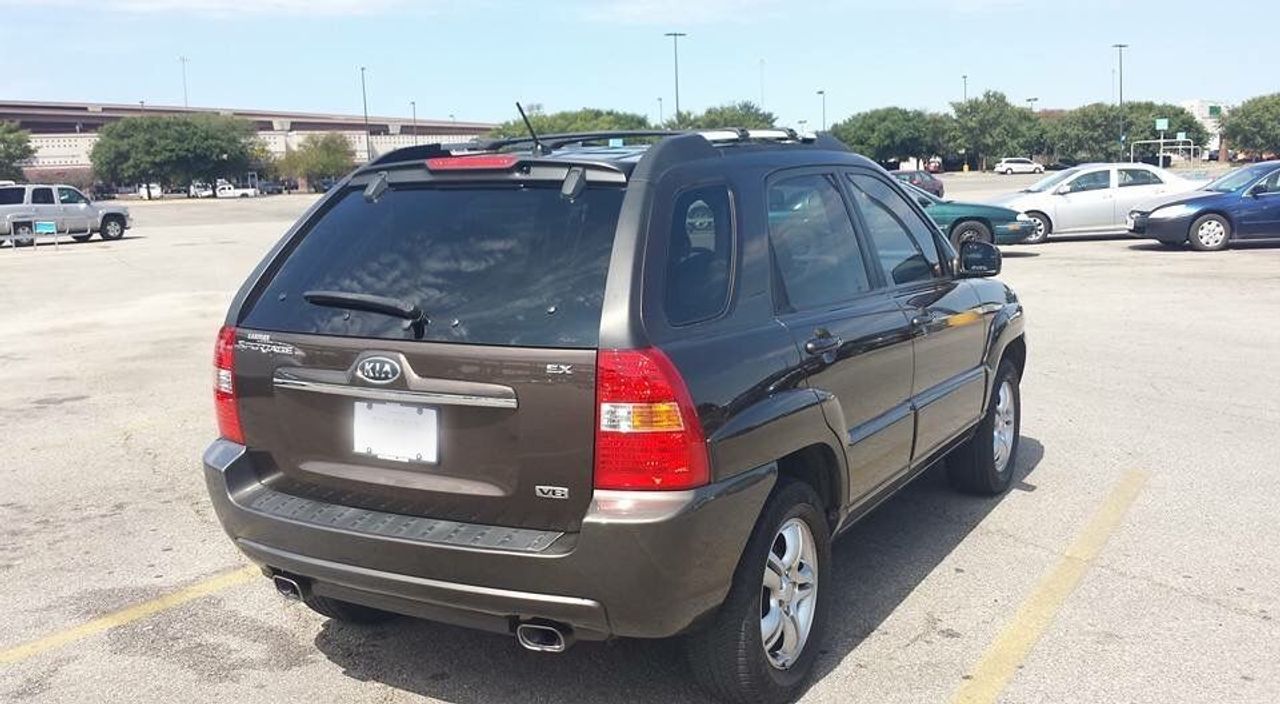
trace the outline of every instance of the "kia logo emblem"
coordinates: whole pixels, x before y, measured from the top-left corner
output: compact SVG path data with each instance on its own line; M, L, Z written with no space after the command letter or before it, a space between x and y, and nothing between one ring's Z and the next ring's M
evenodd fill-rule
M401 374L400 364L394 360L383 356L373 356L363 360L358 364L356 372L359 377L368 382L378 384L384 384L392 382L399 378Z

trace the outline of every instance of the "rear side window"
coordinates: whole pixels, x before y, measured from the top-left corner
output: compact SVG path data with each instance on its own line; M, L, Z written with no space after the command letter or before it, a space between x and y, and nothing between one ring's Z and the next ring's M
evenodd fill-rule
M777 181L769 189L769 237L782 294L782 308L797 311L843 302L871 289L867 272L847 209L834 183L827 176L814 174Z
M589 188L572 202L560 196L558 182L547 187L505 185L390 189L375 203L368 202L359 191L348 192L306 232L253 305L243 322L246 327L277 331L403 340L415 338L403 320L382 314L317 306L303 299L307 291L333 291L390 297L418 305L430 319L420 340L512 346L586 348L597 346L605 281L623 194L622 188Z
M32 204L54 204L53 192L51 188L44 187L46 188L36 188L32 190L31 201Z
M9 187L5 188L0 188L0 205L18 205L23 203L25 198L25 188L19 187Z
M871 176L852 174L849 178L855 203L865 222L876 248L879 261L887 279L893 286L928 280L942 275L940 256L930 226L924 223L904 198L887 184Z
M734 237L730 195L725 186L716 186L684 192L676 200L671 227L666 275L665 308L669 322L673 325L684 325L713 317L724 310L729 293Z
M1118 172L1118 183L1119 187L1150 185L1158 185L1164 183L1155 173L1142 169L1120 169Z

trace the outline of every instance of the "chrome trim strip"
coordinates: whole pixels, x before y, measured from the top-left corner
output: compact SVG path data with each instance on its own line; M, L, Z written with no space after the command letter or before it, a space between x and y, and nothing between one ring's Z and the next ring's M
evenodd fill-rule
M272 381L275 387L280 388L329 394L371 400L394 402L510 409L515 409L519 406L516 398L510 398L434 392L402 390L352 386L294 379L275 376Z

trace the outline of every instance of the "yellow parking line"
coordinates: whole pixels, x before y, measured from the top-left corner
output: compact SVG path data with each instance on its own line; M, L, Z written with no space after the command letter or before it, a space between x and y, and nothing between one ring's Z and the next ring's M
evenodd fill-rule
M12 664L97 634L153 615L250 580L262 574L258 567L248 566L214 576L152 600L133 605L86 622L0 652L0 664Z
M1148 476L1144 471L1131 470L1122 477L1069 547L1053 570L1047 574L1022 604L1012 620L986 650L970 678L964 682L951 699L952 704L989 704L997 699L1028 654L1047 629L1065 601L1076 588L1142 488Z

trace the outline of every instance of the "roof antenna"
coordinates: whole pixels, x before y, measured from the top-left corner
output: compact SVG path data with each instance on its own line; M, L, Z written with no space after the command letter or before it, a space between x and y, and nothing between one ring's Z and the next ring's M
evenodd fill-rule
M517 100L516 106L534 144L534 149L533 151L535 156L546 156L550 154L551 150L546 147L541 141L533 127L525 111Z

